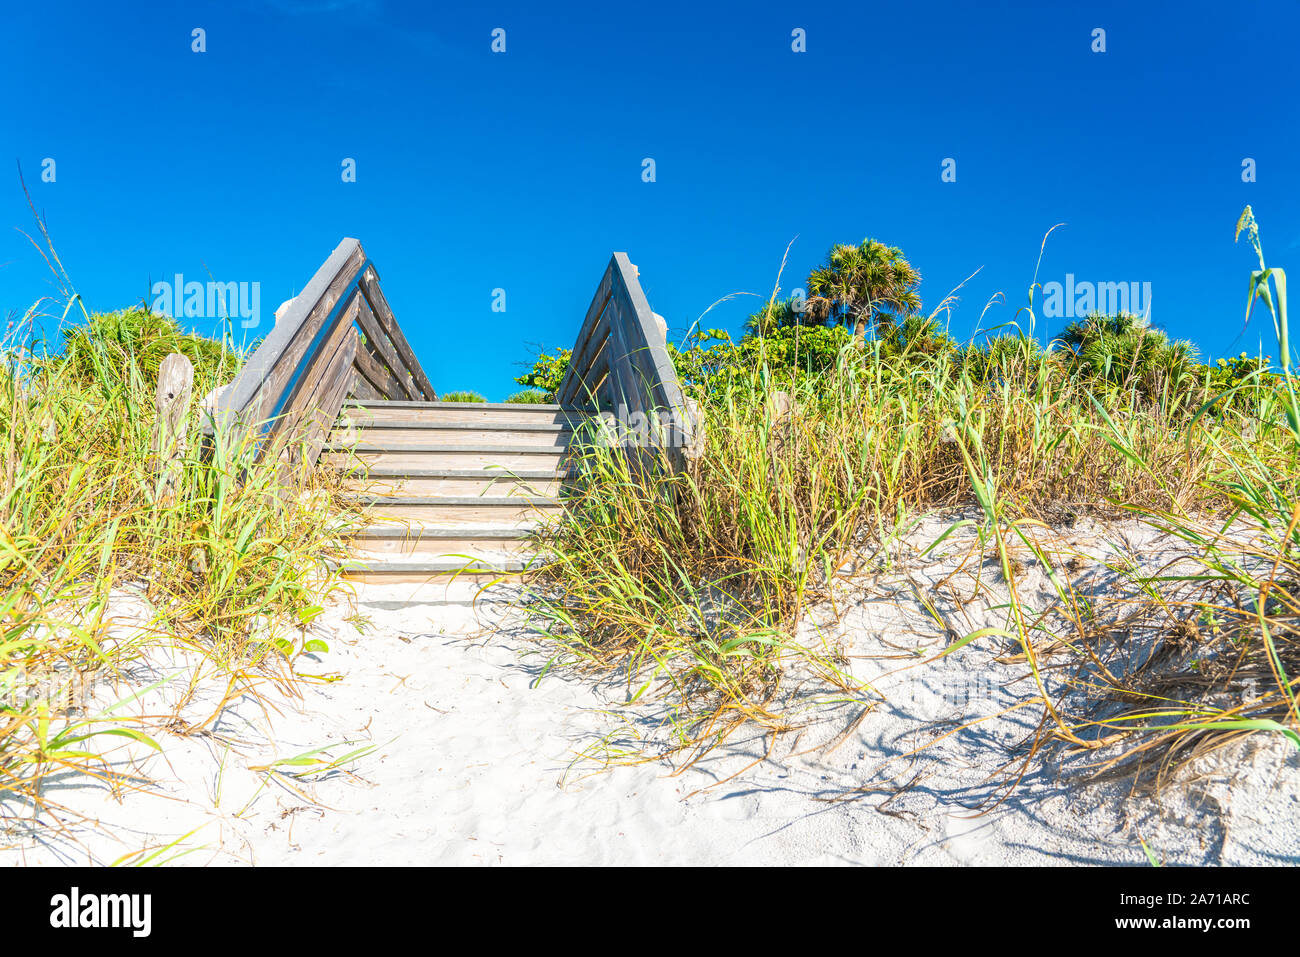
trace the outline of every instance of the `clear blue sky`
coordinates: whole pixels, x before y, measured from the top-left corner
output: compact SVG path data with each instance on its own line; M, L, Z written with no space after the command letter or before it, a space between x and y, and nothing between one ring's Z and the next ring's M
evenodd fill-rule
M343 236L358 236L381 273L386 294L437 389L474 388L500 400L537 346L569 345L612 250L625 250L638 265L650 303L679 335L713 302L733 292L770 293L787 243L794 240L782 287L796 288L833 244L872 236L901 247L924 276L921 292L927 310L980 266L951 320L954 335L970 336L990 295L1007 295L983 325L1007 321L1024 301L1044 233L1055 223L1039 279L1152 283L1152 321L1214 356L1272 346L1270 328L1258 323L1238 342L1253 255L1231 237L1243 204L1254 204L1269 260L1300 274L1300 82L1294 62L1300 4L1288 2L892 3L619 3L438 6L381 0L123 4L96 2L9 5L0 39L5 101L0 130L0 309L21 309L50 290L45 264L13 227L32 228L14 163L19 161L73 281L95 311L146 299L151 281L173 277L261 283L263 322L305 282ZM761 300L743 296L713 310L703 324L736 329ZM492 29L506 29L506 53L490 51ZM341 182L343 158L357 160L357 182ZM1257 161L1257 182L1242 183L1243 158ZM957 182L941 182L943 159L956 159ZM206 30L206 53L191 52L193 28ZM792 29L805 29L807 53L792 52ZM40 181L44 158L56 160L56 182ZM657 182L642 182L643 158L655 159ZM492 312L493 289L506 290L506 313ZM1106 53L1091 52L1096 27L1106 29Z

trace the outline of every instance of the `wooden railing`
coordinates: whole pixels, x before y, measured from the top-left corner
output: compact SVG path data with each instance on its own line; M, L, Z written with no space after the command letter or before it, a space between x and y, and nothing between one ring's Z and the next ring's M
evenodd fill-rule
M238 426L260 434L261 454L283 454L291 464L313 465L346 398L435 401L435 392L405 338L379 286L378 274L356 238L343 240L300 294L278 311L274 328L249 358L239 375L220 395L212 414L216 427Z
M608 265L581 328L565 376L556 394L561 406L595 408L606 425L604 435L625 449L647 449L664 455L672 468L679 469L698 454L702 436L698 412L685 396L667 350L665 321L651 310L638 279L639 272L624 253L616 251Z

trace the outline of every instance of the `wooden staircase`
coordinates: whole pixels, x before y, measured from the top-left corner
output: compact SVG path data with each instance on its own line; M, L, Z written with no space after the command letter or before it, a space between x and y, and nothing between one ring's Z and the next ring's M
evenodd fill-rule
M555 405L441 403L380 287L378 271L356 239L344 239L299 294L276 309L275 324L232 382L205 399L211 448L218 437L253 437L260 456L278 459L290 489L295 477L320 466L337 470L367 510L367 524L353 540L353 556L341 567L346 577L362 582L402 584L462 580L489 581L537 567L545 558L536 551L529 534L560 507L562 487L572 478L566 452L584 423L599 411L602 434L651 467L679 469L703 447L701 419L683 393L667 347L665 321L652 311L626 253L613 253L583 319Z
M319 465L342 471L346 485L367 508L369 522L352 541L353 555L342 568L347 579L378 584L415 584L457 580L484 581L524 572L541 559L529 541L530 532L560 508L560 492L567 475L565 457L579 413L565 412L557 405L371 400L345 404L323 450Z

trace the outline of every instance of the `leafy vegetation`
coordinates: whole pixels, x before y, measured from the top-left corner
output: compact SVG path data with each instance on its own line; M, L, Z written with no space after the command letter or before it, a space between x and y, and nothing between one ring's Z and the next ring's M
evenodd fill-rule
M201 336L184 333L174 318L138 307L111 313L91 315L85 324L63 329L63 353L50 360L81 384L125 379L132 371L148 382L156 382L161 361L169 354L182 353L194 366L195 388L202 396L221 383L239 361L238 355L224 348L222 343Z
M1172 340L1162 331L1152 328L1141 316L1123 312L1110 316L1094 314L1069 324L1056 340L1068 352L1072 372L1092 381L1097 388L1132 388L1151 396L1167 396L1184 391L1197 379L1195 362L1196 350L1190 342Z
M845 375L873 376L877 360L927 364L943 357L974 378L986 380L1008 367L1008 360L1033 356L1042 374L1055 379L1072 378L1094 395L1134 393L1149 401L1193 407L1241 382L1269 376L1266 360L1241 356L1204 365L1190 342L1175 340L1135 314L1091 315L1068 324L1047 347L1019 332L983 337L967 343L958 342L939 321L940 309L929 315L921 315L920 276L899 250L869 238L859 245L843 244L833 247L826 262L805 280L813 295L807 299L774 299L745 320L739 341L722 329L694 331L681 347L669 341L668 352L680 377L703 391L746 382L766 390L769 380L753 375L760 366L773 373L817 376L839 366ZM539 356L532 369L514 381L540 390L551 401L567 370L571 350L559 349ZM845 344L861 343L868 330L874 345L858 358L843 353Z
M810 274L807 281L810 295L807 305L811 313L830 322L844 322L853 326L854 335L860 337L872 326L882 333L920 311L921 303L917 289L922 277L904 257L901 250L869 238L858 245L838 244L829 251L827 263Z
M138 309L95 315L64 333L65 350L57 356L35 351L30 333L40 305L28 309L0 345L0 471L0 778L0 818L28 810L58 810L41 784L48 775L77 770L111 782L115 774L98 755L98 745L127 736L151 744L145 729L120 716L88 716L89 688L100 678L117 674L151 642L180 642L217 667L230 694L252 693L268 677L293 682L290 660L303 647L303 628L321 612L321 597L338 584L326 561L342 554L342 539L353 514L322 477L286 476L275 458L260 459L252 436L204 432L199 406L204 392L233 378L244 358L215 342L182 333L173 320ZM195 363L195 387L179 441L183 461L174 485L163 489L154 444L158 363L171 352L183 352ZM127 628L117 619L140 599L139 621Z
M541 354L535 362L533 368L524 374L515 378L515 382L523 386L543 392L546 396L548 401L552 401L562 382L571 357L571 349L559 348L554 355Z
M1008 591L1004 626L960 635L941 628L946 656L977 640L999 637L1012 641L1037 687L1040 738L1109 754L1108 765L1148 761L1160 767L1248 732L1284 732L1300 743L1296 685L1300 659L1300 425L1293 376L1264 373L1263 362L1246 358L1195 367L1193 352L1131 317L1093 317L1072 326L1054 349L1016 332L961 347L898 295L895 309L873 309L888 296L848 290L841 276L820 288L842 304L829 312L877 329L861 346L842 324L805 324L779 303L749 322L750 333L735 344L723 333L700 333L673 360L705 419L705 449L684 472L649 471L614 447L585 446L577 463L584 476L562 516L541 535L551 559L535 606L558 660L623 678L632 701L654 688L668 696L673 749L701 756L746 722L780 732L792 724L778 702L789 674L812 672L841 694L868 704L875 698L835 646L815 647L797 638L798 625L811 605L834 606L836 572L864 561L885 568L893 545L919 511L958 507L979 516L956 523L976 527L975 568L991 559ZM1141 601L1107 604L1075 591L1033 531L1086 513L1109 519L1132 514L1187 544L1200 571L1173 569L1150 576L1117 568ZM1164 650L1152 660L1192 662L1180 670L1090 673L1078 694L1111 696L1104 720L1048 692L1039 669L1102 662L1140 620ZM1269 306L1285 349L1285 275L1265 267L1262 252L1251 290ZM1052 619L1015 585L1027 562L1045 569L1058 601ZM1242 675L1261 680L1254 695L1225 694ZM1252 214L1240 226L1258 243Z

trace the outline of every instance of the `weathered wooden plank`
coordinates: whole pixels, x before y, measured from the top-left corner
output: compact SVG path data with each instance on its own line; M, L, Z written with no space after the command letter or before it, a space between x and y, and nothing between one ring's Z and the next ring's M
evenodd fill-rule
M350 398L364 400L381 400L383 397L375 387L361 374L359 361L356 364L358 368L358 375ZM357 359L359 360L363 354L367 354L364 348L358 348Z
M613 259L604 272L582 321L574 350L574 355L581 355L581 344L592 336L612 294L615 271Z
M608 397L602 403L600 389L608 380L610 369L610 362L609 357L610 349L607 348L601 352L593 366L584 377L583 384L583 393L577 396L576 400L584 404L590 404L594 402L600 409L609 409ZM608 386L606 394L608 396Z
M666 329L650 308L638 279L637 271L625 253L615 253L615 261L618 266L628 298L636 314L637 321L647 345L647 357L656 371L655 378L659 405L670 412L669 457L676 468L684 467L686 451L697 446L697 434L702 426L685 395L675 369L667 352Z
M646 342L639 323L627 323L624 328L624 333L628 346L627 362L629 370L637 382L639 389L646 398L646 408L659 408L663 407L662 371L654 361L650 342ZM621 312L631 311L632 306L626 294L626 290L620 289L616 299ZM671 376L676 382L676 373L674 368Z
M374 313L363 295L356 321L367 338L367 348L359 349L358 358L365 356L368 351L387 368L389 375L385 381L370 380L389 398L396 400L417 400L423 397L408 375L404 375L406 370L394 347L387 337Z
M401 396L405 398L405 391L398 381L381 362L372 355L368 349L363 346L357 350L356 365L362 377L361 381L368 383L377 397L386 400L392 396Z
M300 294L280 308L275 326L213 407L213 424L218 427L243 426L260 434L262 454L283 455L288 439L301 440L305 431L309 438L307 461L315 458L344 401L351 395L364 399L437 400L434 393L378 285L378 275L357 240L343 239ZM365 330L366 348L361 347L361 329Z
M631 360L633 345L629 333L634 333L624 315L617 290L606 310L610 316L609 363L613 409L623 424L627 424L631 415L643 411L646 404L641 397L643 390L641 383L636 378Z
M286 401L296 389L294 379L310 360L310 352L317 347L320 336L326 333L325 326L350 288L364 260L364 254L358 245L356 253L328 285L324 293L304 318L294 337L264 381L262 387L251 403L244 408L241 416L246 424L254 426L279 416Z
M591 384L587 378L587 373L594 365L602 350L606 349L610 334L609 311L606 307L598 318L595 327L571 354L569 367L557 393L557 402L565 407L569 407L581 401L584 391L584 383Z
M584 393L595 395L602 409L612 409L627 427L634 416L656 414L663 428L653 441L662 443L674 469L684 464L682 449L695 434L695 415L688 405L668 352L665 325L651 310L639 282L637 271L624 252L613 255L582 325L564 381L557 393L558 402L566 405ZM646 448L643 458L647 463L658 458L658 452Z
M637 272L625 253L617 252L613 256L622 280L619 297L625 297L632 313L625 318L636 327L638 337L646 346L645 360L655 371L655 378L663 389L663 397L667 405L675 409L684 408L684 399L676 372L668 355L665 335L655 318L637 278Z
M426 401L436 401L437 396L434 390L398 324L379 286L377 271L371 266L362 277L361 285L369 304L384 330L388 333L389 338L413 380L415 387Z
M602 277L583 321L571 356L569 368L557 392L557 400L562 404L573 400L579 391L583 375L608 336L608 320L604 318L606 307L612 295L616 263L612 258Z
M154 468L157 473L157 502L165 506L175 501L181 476L186 445L185 419L192 391L194 372L191 361L182 353L172 353L165 357L160 365L155 401L156 417L151 444Z
M273 437L282 432L291 434L303 417L316 409L321 395L331 385L324 380L330 364L350 332L356 334L354 325L361 301L360 293L355 291L341 311L336 316L331 327L326 329L313 354L303 356L299 378L285 403L277 422L273 424L270 433Z
M302 462L309 466L314 466L345 400L354 387L357 374L354 364L359 342L359 336L355 327L349 325L346 336L328 366L323 377L316 407L309 414L307 427L301 433L303 443Z
M602 377L608 370L608 360L610 351L607 338L595 353L593 358L585 364L585 368L579 373L571 363L570 369L573 373L572 379L569 379L569 394L558 403L564 408L570 409L589 404ZM562 399L561 395L557 391L557 399ZM570 374L566 371L566 377Z
M360 243L351 238L343 240L279 319L240 373L225 391L216 405L213 416L219 424L229 424L237 418L247 426L260 426L271 413L284 388L291 380L298 362L324 320L355 277L365 259Z
M652 343L645 341L644 330L641 324L635 317L635 310L626 289L619 287L611 304L618 309L622 334L626 350L625 356L628 372L635 381L637 392L645 396L645 409L663 409L669 407L670 401L664 387L663 372L655 362ZM671 381L676 382L676 372L673 368ZM622 317L634 317L628 320Z

